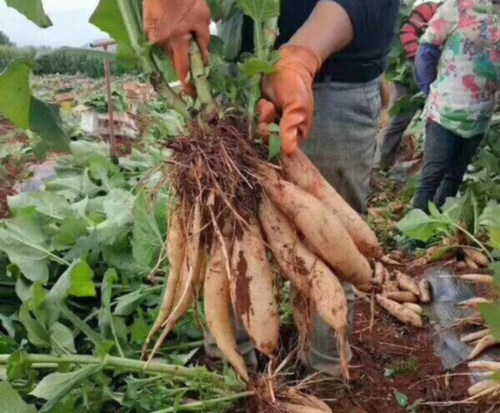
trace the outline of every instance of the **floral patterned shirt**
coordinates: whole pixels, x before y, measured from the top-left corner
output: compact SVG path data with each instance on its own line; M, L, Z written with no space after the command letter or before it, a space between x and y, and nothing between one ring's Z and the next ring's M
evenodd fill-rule
M437 77L433 84L427 101L426 110L429 118L462 137L466 138L476 136L486 132L490 124L495 105L496 94L500 88L500 8L490 0L446 0L432 19L426 32L421 39L421 44L432 44L441 48L442 52L439 64Z

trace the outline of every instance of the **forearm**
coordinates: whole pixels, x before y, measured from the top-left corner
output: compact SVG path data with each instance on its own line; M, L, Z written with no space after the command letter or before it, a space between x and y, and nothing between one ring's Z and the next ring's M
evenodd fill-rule
M340 5L333 1L329 0L321 0L314 9L310 17L291 39L288 44L304 46L310 48L320 56L323 61L335 53L343 49L353 41L354 37L354 29L350 18L346 11Z
M415 62L417 83L422 91L427 95L430 93L430 87L437 77L438 66L441 55L441 50L435 45L424 43L418 49Z

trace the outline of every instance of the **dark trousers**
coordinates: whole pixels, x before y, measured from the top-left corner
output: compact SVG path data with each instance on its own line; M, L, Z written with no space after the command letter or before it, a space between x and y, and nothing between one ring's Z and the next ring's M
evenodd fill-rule
M428 212L428 205L429 201L433 201L437 207L441 207L445 202L447 198L456 196L468 166L471 162L479 146L484 134L479 135L471 138L464 138L452 132L435 122L429 121L426 128L426 136L424 154L424 163L420 183L415 196L414 205L415 208Z

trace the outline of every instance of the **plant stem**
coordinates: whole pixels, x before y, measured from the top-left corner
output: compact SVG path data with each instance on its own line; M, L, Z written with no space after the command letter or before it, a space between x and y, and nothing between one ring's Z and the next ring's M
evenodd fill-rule
M28 363L47 366L58 366L62 364L101 365L106 368L110 367L139 372L157 373L169 375L189 380L199 379L203 375L210 384L216 387L225 388L225 382L223 377L215 373L211 373L199 368L192 368L155 362L151 362L146 367L146 362L132 359L117 357L108 355L103 358L85 355L71 355L55 356L44 354L25 354L25 358ZM8 353L7 355L0 355L0 365L6 365L10 356Z
M183 411L198 410L201 408L205 408L222 403L227 402L235 401L239 399L251 397L255 395L255 391L248 391L231 395L209 400L196 402L191 403L155 411L152 413L171 413L179 411Z
M163 74L150 56L146 56L143 49L137 40L143 37L143 33L137 21L134 8L130 2L134 0L117 0L118 6L128 33L130 43L141 64L143 70L150 75L153 87L164 101L167 107L175 110L181 114L186 120L190 120L191 118L186 102L171 89Z
M192 40L190 44L191 73L196 90L198 99L203 106L205 112L209 117L214 114L217 109L217 105L212 94L211 88L207 78L207 71L204 64L200 48L195 40Z
M477 244L481 250L485 253L490 260L491 262L495 262L493 257L486 247L473 235L468 231L466 230L461 226L460 225L450 221L449 224L461 231L470 238L473 242Z

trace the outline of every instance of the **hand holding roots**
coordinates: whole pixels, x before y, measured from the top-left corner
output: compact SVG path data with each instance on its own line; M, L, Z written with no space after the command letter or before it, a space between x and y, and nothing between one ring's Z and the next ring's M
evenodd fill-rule
M267 150L248 137L239 119L226 119L213 124L192 124L188 136L167 142L172 154L166 165L165 177L161 185L170 184L175 199L169 212L170 230L166 245L170 270L159 315L149 335L144 354L153 338L162 330L150 355L150 360L179 320L196 301L202 289L208 326L219 348L244 381L250 380L244 361L237 348L232 325L232 312L237 322L245 327L257 350L272 358L278 345L279 329L279 316L275 290L275 277L268 259L272 256L295 291L294 303L304 303L303 315L313 311L338 332L344 376L348 377L347 346L348 312L346 298L338 278L353 283L359 290L370 291L372 287L372 270L366 257L381 257L381 249L375 236L368 226L323 179L304 154L300 153L300 162L288 157L283 168L267 164ZM319 189L299 176L321 177ZM301 332L310 331L310 317L301 317Z

